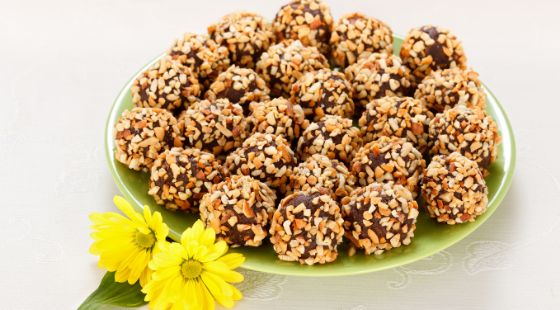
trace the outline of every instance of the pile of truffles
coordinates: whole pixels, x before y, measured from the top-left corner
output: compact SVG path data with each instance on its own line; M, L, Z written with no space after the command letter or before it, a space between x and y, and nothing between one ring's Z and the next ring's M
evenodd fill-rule
M185 33L168 48L164 56L136 77L131 87L133 108L123 112L113 128L114 159L132 170L150 172L148 192L157 203L177 212L194 213L229 246L273 247L280 260L310 265L334 262L339 254L338 247L346 237L349 257L359 252L377 255L412 242L419 213L417 199L424 197L424 212L441 223L460 224L473 221L487 209L488 189L484 179L493 169L491 164L497 160L501 139L498 127L486 110L486 92L475 71L468 66L462 43L451 31L439 26L426 25L411 29L406 35L400 50L394 50L392 28L376 17L353 11L334 22L329 7L321 0L293 0L278 10L273 20L254 12L240 11L230 13L208 26L208 34Z

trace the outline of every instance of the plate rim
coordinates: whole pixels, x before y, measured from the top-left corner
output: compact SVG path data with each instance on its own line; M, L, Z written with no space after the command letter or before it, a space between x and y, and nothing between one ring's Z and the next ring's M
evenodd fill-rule
M483 87L487 94L493 98L500 113L495 113L502 117L504 122L507 126L507 131L510 138L511 152L508 168L504 176L505 182L501 182L501 186L497 190L496 194L490 203L495 206L485 212L485 216L472 223L467 223L468 225L449 243L417 256L415 256L405 261L371 269L348 271L344 269L327 270L321 271L316 274L309 274L307 273L299 274L295 271L277 272L267 269L244 264L239 267L250 270L273 274L306 277L327 277L357 275L375 272L394 268L412 263L433 255L446 249L461 241L484 223L494 212L499 206L506 195L513 179L514 172L516 164L516 143L512 127L508 117L504 109L492 91L481 81ZM109 112L105 126L104 141L105 154L111 175L119 190L131 204L137 212L143 212L143 208L138 207L141 205L128 190L124 185L123 180L117 172L113 164L113 152L111 140L113 126L110 122L115 116L117 103L120 102L132 85L136 77L150 66L167 54L163 53L153 59L139 70L133 76L123 87L114 101ZM168 237L176 241L180 241L180 236L171 235L171 230ZM393 34L393 37L403 40L404 36ZM499 128L503 137L504 128Z

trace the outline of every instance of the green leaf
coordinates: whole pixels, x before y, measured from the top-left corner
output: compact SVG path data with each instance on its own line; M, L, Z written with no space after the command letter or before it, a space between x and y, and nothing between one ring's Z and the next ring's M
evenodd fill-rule
M100 285L82 304L77 310L92 310L99 309L107 305L112 305L124 307L138 307L148 304L144 300L145 294L141 292L142 287L140 285L138 280L133 286L127 283L119 283L115 282L115 272L107 272L103 278Z

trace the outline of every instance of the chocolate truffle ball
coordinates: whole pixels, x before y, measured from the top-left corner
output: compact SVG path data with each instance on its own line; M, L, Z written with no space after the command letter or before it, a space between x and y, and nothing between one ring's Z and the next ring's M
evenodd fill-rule
M185 105L189 105L199 100L201 92L199 83L195 75L193 75L191 70L180 62L172 59L171 56L165 56L135 79L131 88L132 100L135 107L154 108L160 108L165 109L177 116L185 109Z
M316 47L320 53L327 55L330 51L330 47L329 42L333 25L333 20L329 8L320 0L296 0L280 8L272 24L278 43L286 39L300 40L304 45Z
M281 193L285 193L287 184L294 167L296 166L296 159L287 141L281 136L276 136L268 134L255 133L245 141L241 147L237 149L228 156L225 165L233 175L249 175L258 180L264 183L271 188L277 190Z
M217 241L224 241L233 247L243 246L261 246L263 240L268 234L269 224L275 209L276 194L267 185L248 176L239 176L235 175L214 186L200 201L200 216L205 225L214 229Z
M222 174L220 171L220 162L214 159L214 155L199 150L194 148L185 149L179 148L173 148L158 155L152 166L148 193L154 197L157 204L165 204L167 209L194 212L198 211L198 204L203 195L211 189L213 184L217 184L222 181Z
M488 175L487 167L498 158L498 146L502 140L498 133L498 128L496 124L486 112L478 107L468 108L464 106L457 106L449 110L445 110L442 114L437 114L430 123L429 131L430 147L430 155L447 155L454 152L458 152L471 160L475 161L483 172L485 176Z
M325 155L330 159L335 159L349 165L356 153L362 145L362 140L360 136L360 132L358 128L352 126L352 120L338 116L326 116L322 121L310 124L303 134L298 143L297 150L301 160L304 161L312 155L317 154Z
M364 144L378 139L383 136L394 137L405 139L410 142L422 153L428 148L428 137L429 125L434 115L417 100L409 97L397 98L399 97L385 97L381 99L374 100L366 106L366 110L358 122L361 127L361 133Z
M430 25L411 29L407 34L404 40L401 48L400 55L404 63L411 71L412 83L414 87L433 71L441 69L448 69L458 67L464 70L467 61L462 44L451 31L440 27L435 27Z
M449 155L438 155L433 157L428 167L424 170L421 182L422 190L422 194L425 200L425 208L432 218L437 218L437 221L452 225L467 222L474 222L477 215L480 215L485 212L488 202L488 190L481 172L478 166L475 162L456 152Z
M333 52L333 57L337 66L344 68L355 63L360 59L369 57L373 53L383 53L391 55L393 52L393 40L391 28L379 20L357 12L345 14L334 27L331 38L330 43L335 45Z
M417 197L419 190L418 182L421 174L426 164L420 152L410 142L397 138L382 137L377 140L369 143L359 150L350 167L353 181L358 186L363 187L374 182L381 183L393 182L397 185L402 185L410 191L413 198Z
M113 133L113 137L115 149L115 158L133 170L147 170L153 165L153 161L161 151L175 147L182 147L184 138L183 137L184 123L178 123L176 118L170 113L163 109L135 108L131 111L125 110L120 118L114 126Z
M306 191L313 187L322 188L326 188L329 192L332 198L339 202L344 197L348 196L354 189L354 183L347 168L343 163L319 154L315 154L294 168L293 173L290 178L288 194L300 191Z
M254 101L260 102L269 100L269 90L266 86L264 80L257 75L252 69L242 68L235 66L231 66L224 72L220 74L210 86L209 90L205 93L205 98L213 100L225 98L229 100L230 102L239 104L243 109L244 115L249 115L250 111L249 104Z
M318 121L326 115L337 115L343 117L351 118L354 113L354 103L352 99L354 91L350 83L347 81L342 73L325 68L317 71L309 72L305 73L298 81L294 83L291 92L291 101L298 104L302 107L305 114L311 120Z
M349 256L354 256L356 249L363 249L366 255L373 253L377 255L394 248L409 244L414 234L416 220L419 213L417 203L412 197L410 192L403 186L389 182L384 184L374 183L358 188L343 200L342 210L346 235L350 242Z
M272 29L266 18L253 12L236 12L226 15L216 23L214 23L208 28L208 32L212 38L219 44L228 48L230 58L232 63L242 67L254 69L263 52L268 50L270 44L275 43L275 38L273 34Z
M178 60L186 66L190 68L193 73L198 80L202 88L207 89L218 75L230 66L229 53L226 47L220 46L206 35L198 35L187 32L182 39L176 39L174 45L167 50L167 54Z
M248 121L253 122L253 129L252 133L272 134L277 136L281 136L290 143L295 139L299 138L301 134L309 125L309 121L305 119L305 116L302 109L299 105L293 105L290 101L281 97L267 102L251 102L251 108L253 113Z
M317 51L316 47L304 47L300 41L287 40L275 45L271 46L267 52L263 53L257 67L257 72L266 82L271 92L272 96L276 97L281 96L289 100L293 84L306 73L324 68L329 68L329 65L325 57Z
M422 102L422 104L435 113L440 113L457 105L463 105L469 107L478 107L485 110L485 104L486 94L478 78L478 73L474 72L471 67L465 70L457 68L433 71L418 85L414 97Z
M216 155L227 152L240 146L248 135L246 121L243 115L242 108L237 104L233 104L226 99L217 99L216 101L204 100L194 104L181 114L179 120L185 122L185 138L184 145L206 151Z
M409 70L402 65L402 61L398 56L392 55L374 53L367 58L362 58L356 63L346 68L346 77L352 84L355 90L353 98L357 108L365 108L368 103L375 99L379 99L388 96L404 97L412 93Z
M298 261L302 264L312 265L317 263L322 264L334 261L338 257L337 247L341 242L344 234L343 221L339 207L329 194L329 190L322 188L312 188L307 191L301 191L288 196L282 200L273 217L270 231L272 244L280 259L284 261Z

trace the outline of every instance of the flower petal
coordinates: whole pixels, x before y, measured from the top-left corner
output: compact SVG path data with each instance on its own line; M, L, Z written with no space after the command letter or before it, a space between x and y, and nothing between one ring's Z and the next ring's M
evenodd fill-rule
M208 285L208 283L213 283L218 286L218 291L216 291L213 289L209 288L214 296L216 296L215 292L219 292L221 294L227 297L231 297L233 293L231 289L226 282L217 275L210 272L204 271L201 274L201 278L204 282L204 283Z
M227 265L229 269L234 269L240 266L244 263L245 259L245 258L242 254L238 253L230 253L217 259L217 261L221 261Z
M230 270L226 264L222 262L216 261L212 261L204 263L203 268L203 269L207 271L218 275L219 276L225 275L229 274Z
M209 249L209 253L198 260L201 262L206 262L215 260L222 256L228 249L228 247L225 241L220 241L216 243Z
M143 211L144 218L147 225L150 226L152 218L151 211L149 207L150 206L145 205Z
M199 244L206 246L208 248L209 248L214 244L216 236L215 232L213 228L208 228L204 230L199 239Z
M242 295L240 291L235 287L230 284L231 288L233 292L232 298L234 301L241 300L243 296Z
M230 270L230 272L228 274L224 275L220 275L223 280L227 282L234 283L238 283L243 281L244 280L244 276L236 271Z
M191 308L197 309L201 308L202 300L199 301L197 298L195 280L189 279L183 289L182 300L184 308L185 309L193 309Z
M204 300L205 301L203 310L204 309L207 310L213 310L215 309L215 305L214 298L207 287L200 280L200 287L201 287L205 297Z
M122 212L126 214L126 212L134 212L133 208L132 207L128 201L122 197L118 196L114 196L113 200L115 204Z

